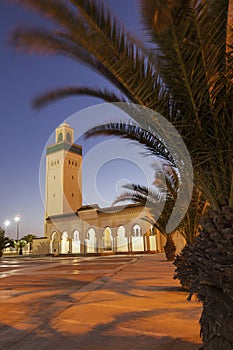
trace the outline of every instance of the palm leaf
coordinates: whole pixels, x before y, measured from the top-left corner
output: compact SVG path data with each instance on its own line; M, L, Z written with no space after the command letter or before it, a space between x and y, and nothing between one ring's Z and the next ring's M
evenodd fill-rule
M194 187L192 198L188 210L181 223L179 227L179 231L180 233L184 238L188 244L192 244L195 240L199 234L199 230L201 227L201 220L206 213L208 208L209 208L209 204L204 198L202 194L198 188Z
M147 51L139 42L126 32L117 19L112 16L109 10L103 7L102 3L91 0L80 1L82 0L71 1L72 6L63 2L64 9L58 17L59 6L57 2L52 1L44 7L44 1L11 0L12 2L19 3L35 10L41 14L47 16L55 22L56 29L39 29L27 28L26 30L17 28L11 37L12 44L22 50L39 53L62 54L68 55L72 59L80 60L91 67L92 69L96 69L122 91L132 102L147 106L151 108L159 103L162 110L165 105L166 98L164 96L164 104L158 99L158 95L163 96L161 83L157 76L153 63L147 55Z
M122 187L128 189L117 197L113 204L114 205L119 202L130 201L136 204L139 204L148 208L150 216L150 221L156 223L162 233L166 234L165 227L168 220L167 216L169 217L171 212L164 214L163 209L161 213L161 203L164 207L166 200L166 196L162 193L155 189L150 189L144 186L133 184L129 184ZM168 207L165 209L168 210Z
M139 3L143 23L150 37L155 44L154 50L158 61L157 68L162 79L168 87L176 109L179 113L172 122L180 132L190 152L194 167L196 180L202 188L203 192L210 202L216 206L230 197L231 189L233 145L232 131L233 127L232 108L232 75L233 71L232 60L232 30L228 26L228 1L170 1L163 2L143 0ZM211 182L208 177L212 174ZM224 125L228 125L227 130Z
M154 181L155 186L152 190L147 187L134 184L125 185L122 187L128 189L117 197L113 204L124 201L131 201L134 203L138 203L148 208L150 215L149 217L151 222L153 221L153 225L157 227L166 237L171 233L166 231L166 226L176 203L177 195L179 188L179 181L176 181L177 177L175 174L171 175L173 170L168 171L166 170L163 175L167 178L163 184ZM158 173L156 173L156 179L158 179ZM180 217L178 221L179 222L181 221L182 217ZM170 184L173 180L173 185ZM166 184L170 185L167 188Z
M146 150L146 154L152 154L156 156L164 159L171 164L175 165L174 160L172 156L168 151L159 137L142 128L140 125L136 125L131 123L119 122L111 123L100 125L89 130L85 135L87 137L91 137L99 135L114 135L134 141L142 145Z
M43 107L48 104L54 101L60 100L61 98L65 98L71 96L75 96L88 95L93 97L100 98L107 102L113 103L114 102L126 102L126 101L123 96L119 96L113 92L111 92L105 89L97 89L86 87L69 87L65 88L55 89L47 92L34 99L33 104L34 107L38 108Z

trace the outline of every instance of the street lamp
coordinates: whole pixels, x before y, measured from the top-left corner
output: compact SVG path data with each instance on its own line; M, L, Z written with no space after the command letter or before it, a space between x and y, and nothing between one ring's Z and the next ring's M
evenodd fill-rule
M8 220L6 220L4 224L5 224L6 232L6 236L7 234L7 228L10 224L10 221Z
M19 239L19 228L20 216L18 215L16 215L14 220L16 221L17 227L16 225L16 229L17 243Z

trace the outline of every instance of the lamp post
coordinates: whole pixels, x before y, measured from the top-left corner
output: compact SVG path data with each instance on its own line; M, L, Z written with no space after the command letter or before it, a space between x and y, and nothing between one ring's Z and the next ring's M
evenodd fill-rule
M18 244L19 236L19 230L20 216L18 215L16 215L14 220L16 221L16 232L17 242ZM17 247L17 251L18 253L18 249Z
M8 220L5 221L6 234L7 236L7 228L10 224L10 221Z

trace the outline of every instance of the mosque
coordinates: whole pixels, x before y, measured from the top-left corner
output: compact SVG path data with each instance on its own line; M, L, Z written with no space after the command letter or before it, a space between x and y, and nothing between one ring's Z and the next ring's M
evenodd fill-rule
M82 205L82 147L74 143L74 130L65 121L56 130L55 143L48 146L46 152L46 175L45 214L45 230L43 239L36 239L33 243L33 253L68 254L103 254L157 252L161 252L165 243L165 239L159 232L154 232L150 224L142 218L148 214L147 209L141 205L133 204L103 208L99 207L98 204ZM177 247L177 251L180 251L184 245L184 240L179 234L175 234L174 239Z

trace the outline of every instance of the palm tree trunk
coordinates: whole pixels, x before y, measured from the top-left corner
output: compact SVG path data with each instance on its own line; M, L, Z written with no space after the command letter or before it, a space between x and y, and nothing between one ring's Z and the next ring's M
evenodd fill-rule
M192 285L196 280L198 275L198 271L196 267L191 263L190 262L193 253L194 247L194 242L186 245L183 249L181 253L175 257L174 265L176 266L175 274L174 277L175 279L179 279L181 285L186 291L190 292L192 287Z
M175 257L176 248L173 238L171 234L169 234L168 236L167 234L167 239L166 243L164 247L165 254L168 261L174 261Z
M203 312L200 320L201 328L201 333L203 340L204 350L233 350L233 276L232 272L233 264L233 211L228 205L224 205L217 211L210 210L208 216L203 220L202 229L199 236L193 245L186 246L186 250L189 250L189 254L186 253L188 268L177 265L177 279L186 273L189 281L191 281L190 296L195 293L203 305Z
M233 173L232 171L231 182L231 187L230 192L229 205L232 210L233 208ZM232 169L233 167L233 159L232 161Z

